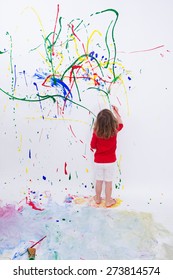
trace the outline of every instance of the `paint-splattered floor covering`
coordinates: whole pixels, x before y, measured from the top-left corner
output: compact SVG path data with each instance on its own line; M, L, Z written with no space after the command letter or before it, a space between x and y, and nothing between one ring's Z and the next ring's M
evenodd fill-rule
M87 260L98 259L102 260L117 259L123 259L127 260L134 259L173 259L173 234L162 225L154 220L152 214L145 212L138 212L126 209L122 210L121 207L110 209L89 207L88 205L76 205L72 203L68 203L58 204L52 201L46 204L43 211L34 209L30 204L19 205L5 205L0 207L0 259L28 259L28 254L26 253L21 256L18 254L24 252L26 248L31 246L39 240L46 236L40 243L35 246L36 250L36 260L54 259L67 260Z

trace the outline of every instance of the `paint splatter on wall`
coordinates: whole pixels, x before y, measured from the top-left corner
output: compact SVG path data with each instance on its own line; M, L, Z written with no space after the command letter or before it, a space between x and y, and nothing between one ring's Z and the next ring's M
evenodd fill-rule
M167 23L162 26L160 22L161 8L156 15L156 21L159 28L153 25L152 14L154 2L147 13L151 34L143 23L143 15L136 2L136 11L129 5L127 10L118 2L110 1L109 7L105 4L84 4L83 9L76 0L76 8L73 13L66 9L66 1L52 1L49 7L50 13L46 13L48 7L31 1L13 5L13 9L8 10L8 0L1 13L1 19L0 32L1 36L0 49L0 108L1 156L3 160L1 164L1 183L5 197L7 186L14 184L12 195L22 195L29 187L55 190L60 189L67 192L69 187L78 192L93 190L93 168L92 164L93 156L89 148L89 143L94 119L97 113L101 108L116 104L121 110L126 127L119 142L119 151L115 184L115 189L122 188L124 184L136 185L141 182L162 186L165 182L163 174L165 158L171 147L171 135L169 135L169 126L165 130L165 137L167 141L166 150L159 165L159 148L165 140L159 133L160 129L166 123L162 117L165 113L169 120L172 115L170 91L172 87L168 61L172 58L170 37L165 34ZM168 163L167 168L167 186L172 178L172 173ZM154 128L146 125L152 119L155 124ZM149 150L151 160L149 164L146 156ZM169 19L169 12L165 9L165 13ZM7 12L11 20L6 19ZM158 177L157 184L154 180ZM137 19L140 25L136 25ZM149 133L150 137L145 138Z
M119 17L119 12L114 8L110 8L94 11L83 18L79 16L69 20L61 13L61 4L55 4L53 13L45 18L41 18L34 6L27 6L20 10L20 16L15 25L15 33L7 28L3 34L3 40L1 44L2 78L0 85L0 91L2 103L2 116L1 129L3 133L2 144L9 140L8 148L5 144L3 155L6 160L4 167L9 172L3 176L3 185L14 183L16 192L24 187L25 191L32 183L34 187L52 188L58 189L58 185L64 185L63 189L76 186L73 192L92 191L93 187L92 155L89 145L93 123L97 112L104 107L111 108L111 104L117 104L124 107L127 114L129 113L128 96L127 92L131 80L129 71L127 71L123 63L117 56L116 30ZM121 176L120 166L117 166L117 177L115 185L121 187ZM29 24L32 19L33 24ZM13 169L11 163L13 160ZM24 20L25 24L21 24Z
M21 250L26 252L26 246L37 243L38 259L167 259L172 259L172 234L165 228L154 221L150 213L131 211L137 208L144 208L151 212L155 209L163 220L169 219L169 214L165 207L172 176L171 165L168 158L172 145L172 136L165 118L172 119L172 86L169 66L171 57L171 43L166 36L164 23L160 21L163 9L158 9L158 2L136 3L135 7L129 2L109 1L110 5L88 1L81 6L80 1L52 1L43 5L40 1L23 1L19 4L16 0L10 11L7 0L0 12L0 100L1 159L0 164L1 175L0 180L1 195L0 200L0 223L1 235L0 254L3 258L26 258L26 254L20 255ZM93 155L89 148L89 142L95 116L102 107L110 108L111 103L119 106L124 118L125 124L124 136L121 137L115 182L116 195L124 189L124 180L127 186L123 204L118 208L124 211L89 208L71 203L74 194L85 196L92 194L94 186ZM157 24L156 29L153 25L153 7L157 7L156 20ZM62 206L59 202L65 195L66 200ZM157 153L164 144L164 154ZM98 236L91 242L91 236ZM27 228L29 218L31 226ZM76 9L71 10L76 2ZM139 193L144 195L140 200ZM165 171L165 161L168 165ZM165 131L161 134L164 125ZM164 10L166 5L163 0ZM147 25L145 17L147 13ZM112 239L114 247L112 251ZM98 228L103 230L98 232ZM109 240L109 244L104 243Z

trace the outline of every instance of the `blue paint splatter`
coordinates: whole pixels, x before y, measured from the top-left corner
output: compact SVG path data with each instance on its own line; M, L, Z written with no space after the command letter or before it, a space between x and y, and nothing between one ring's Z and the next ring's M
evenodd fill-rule
M31 158L31 150L29 150L29 158Z

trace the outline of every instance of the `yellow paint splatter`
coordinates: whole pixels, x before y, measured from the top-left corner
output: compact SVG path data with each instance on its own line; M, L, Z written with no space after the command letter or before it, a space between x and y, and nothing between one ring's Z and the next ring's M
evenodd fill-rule
M121 205L122 201L120 198L116 198L115 201L116 199L116 203L110 207L106 207L105 204L105 200L103 199L100 204L96 204L93 197L75 197L73 201L75 204L80 205L84 205L82 204L86 205L96 208L115 208Z
M22 135L20 135L20 141L18 149L18 152L21 152L22 146Z
M95 33L97 33L101 36L102 36L101 32L97 30L94 30L89 37L88 41L87 42L86 49L86 53L88 53L89 49L88 51L90 42L91 41L93 36L94 36Z

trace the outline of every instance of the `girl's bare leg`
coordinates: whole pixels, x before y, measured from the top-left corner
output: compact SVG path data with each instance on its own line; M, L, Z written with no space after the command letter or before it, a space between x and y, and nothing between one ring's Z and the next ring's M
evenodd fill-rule
M101 197L102 189L103 181L99 180L96 180L96 184L95 188L96 194L94 198L96 203L99 204L101 203Z
M105 201L106 207L109 207L116 203L115 199L114 199L110 196L112 196L112 183L111 181L109 182L105 182L105 197L106 195Z

